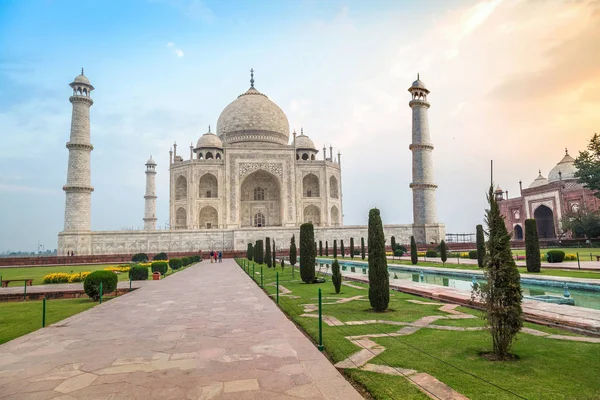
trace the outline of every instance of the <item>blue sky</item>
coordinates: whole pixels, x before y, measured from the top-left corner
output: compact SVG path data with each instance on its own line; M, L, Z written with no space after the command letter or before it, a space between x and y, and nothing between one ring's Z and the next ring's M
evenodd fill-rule
M303 128L319 147L330 143L342 152L345 224L365 224L369 207L380 207L385 223L410 223L412 219L410 184L410 116L408 87L419 71L432 92L430 116L438 192L438 216L450 232L472 232L483 216L489 159L496 159L498 183L516 195L519 179L527 182L537 177L537 168L547 171L560 159L566 145L575 157L598 124L599 81L593 72L598 60L593 55L579 61L568 75L559 68L565 60L573 57L570 41L576 41L578 54L590 54L599 32L597 5L591 0L576 5L558 0L542 5L515 0L415 1L218 1L178 0L118 1L0 1L0 130L3 150L0 154L0 219L5 227L0 234L0 249L34 249L39 239L48 248L56 248L56 234L62 229L68 141L71 109L69 84L83 66L95 89L91 114L92 158L92 225L94 230L133 229L143 226L144 163L151 154L158 163L158 224L163 225L168 221L168 150L173 141L178 141L180 154L188 155L188 146L215 124L222 109L248 88L248 69L256 69L256 86L287 113L291 129ZM532 101L511 97L515 90L527 92ZM555 81L556 91L549 90L543 82ZM527 152L543 143L546 152ZM549 18L558 12L565 15L561 20Z

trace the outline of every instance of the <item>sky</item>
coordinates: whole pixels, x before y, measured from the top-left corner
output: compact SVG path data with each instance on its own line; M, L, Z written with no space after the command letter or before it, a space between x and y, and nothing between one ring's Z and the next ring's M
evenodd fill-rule
M526 188L541 170L544 177L563 156L565 147L575 158L595 132L600 132L600 0L444 0L410 1L290 0L286 1L120 0L5 0L0 3L0 169L0 250L54 249L63 226L66 174L71 112L69 84L84 66L86 75L95 87L91 112L92 172L92 230L141 229L143 224L146 161L151 154L157 163L158 226L168 224L168 153L173 142L179 143L179 154L188 155L190 145L217 122L220 112L249 86L249 69L255 68L255 86L283 109L288 117L291 130L303 128L319 149L330 144L342 153L342 181L345 225L366 224L370 207L379 207L384 224L412 223L411 164L411 113L408 89L418 74L431 91L429 116L437 193L437 212L448 233L471 233L483 219L490 178L490 160L494 160L494 181L512 197L518 196L520 179Z

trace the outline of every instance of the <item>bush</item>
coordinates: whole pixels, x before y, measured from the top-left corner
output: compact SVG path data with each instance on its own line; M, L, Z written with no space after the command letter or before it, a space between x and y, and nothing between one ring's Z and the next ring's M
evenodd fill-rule
M302 281L306 283L313 283L315 279L315 265L314 242L314 228L312 223L303 223L300 228L300 269Z
M416 265L418 262L418 254L416 242L413 235L412 237L411 235L411 261L413 265Z
M478 251L476 250L470 250L468 253L469 260L470 259L478 259Z
M268 268L271 268L272 264L271 245L271 241L269 237L266 237L265 256L265 261Z
M180 259L178 258L173 258L169 260L169 266L174 270L180 269L183 265L184 267L184 261L185 257Z
M157 271L161 273L161 275L165 275L167 273L168 269L168 263L165 261L154 261L151 265L151 269L153 273Z
M290 264L294 267L297 261L297 250L295 242L295 235L293 235L291 239L290 246L289 256L290 260Z
M485 238L483 229L483 225L476 225L476 241L477 257L479 269L484 267L484 260L486 252L485 242Z
M444 240L442 240L440 244L440 255L441 259L444 265L447 260L448 256L447 251L447 246Z
M369 299L372 309L377 312L383 312L388 308L390 296L389 289L389 275L387 267L387 259L385 253L385 241L382 223L379 210L375 208L370 210L369 214L368 231L368 238L369 258L368 262L369 292Z
M323 249L322 242L320 239L319 244L319 256L322 257L323 255Z
M168 260L168 257L166 253L162 252L157 254L153 257L153 261L157 261Z
M334 240L333 245L333 257L336 258L337 258L337 240Z
M148 269L147 267L137 266L133 266L129 271L129 276L130 280L137 281L144 280L148 280L148 276L149 274Z
M110 293L115 291L117 287L118 277L114 272L101 270L99 271L95 271L91 273L85 278L84 283L84 291L92 300L97 301L100 296L100 285L102 282L102 289L103 295Z
M353 258L354 258L355 253L354 244L354 238L350 238L350 257Z
M394 256L399 257L403 256L404 252L400 248L396 248L394 251Z
M391 248L393 254L395 251L396 245L395 236L392 236L391 239Z
M366 257L365 246L364 240L364 237L361 237L361 258L363 261Z
M263 264L264 260L263 244L263 240L258 240L255 242L254 249L254 261L259 264Z
M337 294L341 293L340 292L342 280L342 276L340 270L340 266L336 258L333 262L332 267L332 282L334 286L335 292Z
M82 272L80 273L75 273L70 275L69 278L68 282L71 283L73 283L84 282L86 277L92 272Z
M433 258L437 258L438 256L438 255L437 251L433 250L428 250L426 253L426 257Z
M147 262L149 259L146 253L137 253L132 256L132 262L140 263L141 262Z
M546 254L546 258L549 263L562 263L565 258L565 252L561 250L548 250Z
M537 224L535 219L526 219L525 222L525 239L526 261L526 267L528 272L540 272L541 268L540 248L539 243L537 228Z
M329 256L329 252L328 241L326 241L325 246L325 256L327 257Z
M251 261L253 260L253 256L254 250L253 252L253 247L252 243L248 243L247 247L247 251L246 256L247 260Z
M342 258L346 257L345 256L345 252L344 243L342 239L340 242L340 253Z
M70 275L71 274L65 273L53 273L46 275L43 279L44 283L68 283Z

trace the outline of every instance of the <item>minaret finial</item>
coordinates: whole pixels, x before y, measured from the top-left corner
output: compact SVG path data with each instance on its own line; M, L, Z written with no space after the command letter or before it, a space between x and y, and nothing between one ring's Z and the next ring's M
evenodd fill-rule
M420 74L418 72L417 76L417 80L421 79L420 78Z
M84 69L82 66L81 75L84 75Z
M303 135L303 127L301 127L301 135Z
M566 146L565 149L565 155L568 155L568 150Z
M211 133L211 128L210 123L208 127L208 132Z
M250 71L251 73L251 77L250 84L251 82L251 87L254 88L254 71L252 67Z

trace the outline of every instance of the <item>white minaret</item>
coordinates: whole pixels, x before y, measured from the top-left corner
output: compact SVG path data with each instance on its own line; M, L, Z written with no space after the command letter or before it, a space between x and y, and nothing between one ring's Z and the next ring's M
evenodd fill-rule
M412 152L412 170L413 180L410 186L413 191L413 228L415 240L420 243L427 243L431 241L428 226L437 224L435 191L438 186L434 183L432 153L434 148L430 136L428 120L428 110L430 105L427 100L428 90L419 77L408 90L413 95L409 105L412 109L412 144L408 147ZM434 240L437 241L437 233Z
M146 186L145 201L144 226L144 230L156 230L156 199L155 188L156 164L151 156L145 165L146 165Z
M63 189L66 193L66 199L64 225L64 232L87 231L91 230L91 194L94 190L91 184L90 154L93 148L90 142L90 108L93 104L91 97L91 91L95 89L84 75L82 70L81 75L77 76L70 85L74 92L69 100L73 104L70 139L66 146L69 150L69 155L67 177L67 182Z

